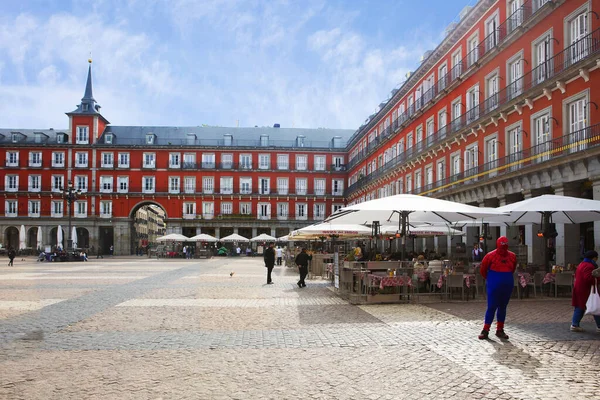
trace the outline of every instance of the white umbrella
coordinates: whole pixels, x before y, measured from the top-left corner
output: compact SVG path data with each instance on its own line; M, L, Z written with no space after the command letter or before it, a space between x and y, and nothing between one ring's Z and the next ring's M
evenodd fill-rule
M419 226L417 227L410 227L408 230L408 235L414 235L418 237L450 236L461 236L465 234L465 233L459 230L451 228L447 226ZM387 235L391 235L395 234L398 230L398 226L394 225L389 225L381 227L381 233Z
M43 247L43 236L42 227L40 226L38 226L37 233L37 242L36 244L38 249L42 249Z
M274 242L278 239L274 237L264 233L250 239L250 242Z
M174 233L156 238L157 241L161 242L176 241L176 242L183 241L189 241L191 240L187 237L183 235L175 233Z
M62 248L64 248L63 243L63 231L61 225L58 225L57 234L57 246L59 246Z
M600 221L600 201L565 196L549 195L544 195L499 207L496 210L508 214L497 216L484 218L484 222L496 223L501 222L514 225L520 225L537 224L541 223L544 215L551 217L553 223L566 224L584 223L594 221Z
M276 239L278 240L276 241L281 242L288 242L290 240L289 235L285 235Z
M210 235L206 234L201 234L194 236L189 239L190 241L203 242L216 242L219 240L218 239Z
M235 234L235 233L220 239L220 241L227 242L249 242L249 239L246 238L238 234Z
M71 237L72 239L72 247L73 249L77 248L78 243L76 227L72 227Z
M335 235L339 237L354 237L371 235L372 229L366 226L357 224L324 223L312 225L294 231L289 235L291 239L314 239L325 236Z
M26 248L26 233L25 226L23 225L21 225L19 233L19 249L21 250Z

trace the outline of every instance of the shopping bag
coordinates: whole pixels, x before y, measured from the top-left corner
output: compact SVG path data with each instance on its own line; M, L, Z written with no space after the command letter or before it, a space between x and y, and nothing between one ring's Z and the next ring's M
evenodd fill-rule
M592 286L590 294L586 303L586 310L585 314L596 315L600 315L600 296L597 290L597 279Z

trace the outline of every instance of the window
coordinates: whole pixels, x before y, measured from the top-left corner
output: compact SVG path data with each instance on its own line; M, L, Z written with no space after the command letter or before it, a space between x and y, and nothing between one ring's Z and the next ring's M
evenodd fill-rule
M415 180L414 184L415 188L415 191L419 192L420 187L421 189L422 181L422 174L421 170L419 170L415 172L414 177L415 175Z
M277 178L277 193L280 195L288 195L288 178Z
M118 167L121 168L129 168L129 153L119 153L119 158Z
M155 153L143 153L143 167L146 168L155 168Z
M57 141L57 143L61 144L62 143L66 143L67 139L67 135L63 133L58 133L56 137Z
M464 168L465 176L469 176L473 175L477 173L476 168L478 165L478 145L474 144L467 148L464 152Z
M568 128L570 151L572 153L585 150L587 147L587 141L589 134L585 128L587 127L587 116L586 97L572 102L567 105L568 119Z
M259 157L259 169L263 170L267 170L270 169L270 155L268 154L260 154Z
M221 157L221 168L225 169L229 169L233 168L233 155L231 154L222 154Z
M31 217L40 217L40 201L38 200L29 200L28 203L28 216Z
M277 156L277 168L280 170L288 170L289 166L289 155L287 154L281 154Z
M31 192L39 192L41 189L41 176L39 175L30 175L28 179L29 180L28 185L28 190Z
M448 113L445 108L438 113L438 137L441 139L445 138L446 134L447 126L447 121Z
M76 144L88 144L89 142L89 138L88 127L86 126L78 126L76 129L77 134L76 135Z
M568 47L570 55L570 59L571 63L575 63L586 57L588 53L588 41L584 40L588 33L587 10L584 11L576 16L568 22L568 30L570 47Z
M515 126L517 127L509 128L507 132L509 149L508 147L509 159L509 163L515 163L521 159L522 141L522 135L520 126ZM510 166L510 170L515 171L519 169L519 164L515 164Z
M267 135L261 135L260 138L259 142L261 147L264 147L268 146L269 142L269 136Z
M342 171L344 168L344 157L340 156L334 156L333 159L333 167L335 171Z
M486 38L485 40L486 48L486 52L496 47L499 41L499 32L498 28L499 24L499 15L497 11L496 11L493 16L487 19L485 23L485 34Z
M270 219L271 215L271 207L270 203L259 203L258 206L258 219Z
M344 205L338 204L333 204L332 207L332 213L334 213L340 210L343 206Z
M296 170L303 170L301 171L307 170L307 155L297 155L296 158Z
M277 218L280 219L286 220L288 217L289 212L288 203L278 203L277 206Z
M332 195L336 196L340 196L343 195L344 187L344 180L340 179L333 179L332 182Z
M119 177L117 178L118 184L118 192L121 193L128 193L128 187L129 177Z
M106 168L112 168L113 166L113 153L102 153L101 158L101 167Z
M195 177L184 177L184 193L188 193L187 194L196 192L195 191L195 187L196 179Z
M233 177L221 177L220 180L220 193L223 194L233 194Z
M513 31L522 24L523 20L523 9L522 4L523 0L509 0L508 5L509 10L508 13L509 17L508 18L508 29L509 33Z
M432 117L427 121L426 126L426 146L429 147L433 144L434 139L434 135L433 137L435 131L434 126L434 118Z
M203 153L202 156L202 168L205 169L212 169L216 168L215 154L213 153Z
M479 39L478 35L475 35L469 39L468 44L468 65L469 67L477 63L477 62L479 58Z
M183 217L184 219L191 218L195 218L196 216L196 203L194 202L184 202L183 205Z
M438 74L438 91L442 91L446 88L447 84L447 65L445 62L443 65L439 67Z
M147 134L146 137L146 144L154 144L155 140L155 135L153 134Z
M233 214L233 203L229 202L222 202L221 205L221 214L224 215L228 215Z
M169 168L180 168L180 153L170 153L169 156Z
M103 218L110 218L112 215L112 201L100 201L100 217Z
M307 205L304 203L296 203L296 219L299 220L307 220Z
M240 178L240 193L243 194L251 194L252 192L252 179L250 178Z
M195 169L196 167L196 162L195 164L196 159L196 155L193 153L185 153L183 157L183 162L182 167L185 169Z
M213 194L214 192L214 178L212 177L203 177L203 193L206 194Z
M5 216L8 217L15 217L18 215L17 200L6 200L5 203Z
M252 158L251 154L241 154L240 157L240 169L247 170L253 169L252 168Z
M315 179L314 182L314 194L318 196L322 196L325 195L325 179Z
M112 185L113 187L113 177L111 176L104 176L100 177L100 192L103 193L111 193L113 190Z
M462 124L461 116L462 108L461 99L459 98L453 102L452 105L452 131L455 131L461 128Z
M60 175L53 175L52 178L52 191L55 192L61 192L63 187L64 187L64 176Z
M154 193L155 191L155 177L151 176L153 177L143 177L142 180L142 192L145 193Z
M113 142L113 134L109 133L108 132L105 136L105 144L112 144Z
M88 153L86 152L77 152L76 155L76 167L88 167Z
M76 176L75 179L75 189L83 192L87 192L88 184L88 177L86 176Z
M296 194L299 195L306 195L307 193L307 178L296 178Z
M205 219L213 219L214 217L214 202L203 202L203 210L202 217Z
M459 154L456 154L451 156L451 176L453 179L453 181L460 179L459 173L460 175L461 171L461 158Z
M411 175L407 175L406 178L406 189L408 194L410 194L411 193L413 189L412 188L412 177Z
M53 200L51 203L51 217L56 218L61 218L63 215L63 201L61 200Z
M439 160L437 161L436 170L436 181L438 182L442 182L445 178L445 160Z
M419 152L423 150L423 128L422 126L418 126L416 129L416 151ZM381 162L379 166L380 168L381 166Z
M479 117L479 87L475 85L475 87L469 90L466 95L467 105L467 122L470 123L478 119Z
M550 34L546 34L533 44L534 72L535 82L540 83L547 79L549 77L553 75L552 60L548 60L552 57L552 41L550 38Z
M497 137L493 137L485 140L485 146L486 149L485 154L485 161L487 165L487 170L495 169L498 165L498 142ZM493 176L498 173L494 171L489 174Z
M313 215L315 220L323 220L325 217L325 204L319 203L315 203L313 206Z
M508 93L509 100L513 99L518 96L522 93L523 84L522 75L523 77L522 60L520 55L509 62L508 69L509 78Z
M64 167L65 165L65 153L63 152L53 152L52 155L52 167Z
M323 171L327 168L325 168L326 157L324 156L314 156L314 161L315 165L314 166L314 170L319 171Z
M425 168L425 175L426 183L425 181L426 189L431 189L433 186L434 180L433 167L431 166Z
M6 191L14 192L18 191L19 187L19 177L16 175L6 175L5 178L5 185Z
M29 166L32 167L41 167L42 165L42 153L40 152L30 152L29 155Z
M169 177L169 187L168 189L169 193L176 194L180 193L180 177Z
M485 107L486 105L486 113L497 108L499 103L498 98L499 87L498 82L499 78L497 73L495 73L486 79L486 87L487 97Z
M250 203L241 203L239 204L240 210L240 214L243 215L251 215L252 213L252 207L251 209L252 204Z
M452 79L453 81L457 79L461 76L462 72L462 58L460 49L452 55Z
M82 218L87 217L87 202L85 201L76 201L74 205L74 216L78 218Z
M258 183L259 181L259 194L270 194L270 179L268 178L259 178Z
M536 150L537 155L538 153L537 162L549 161L551 155L550 150L552 149L550 141L551 136L550 127L550 115L547 113L543 113L533 117L533 121L534 135Z

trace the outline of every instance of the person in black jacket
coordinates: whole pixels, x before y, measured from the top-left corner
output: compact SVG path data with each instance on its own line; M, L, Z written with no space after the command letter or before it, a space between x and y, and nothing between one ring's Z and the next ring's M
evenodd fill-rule
M275 264L275 252L273 246L275 245L272 243L270 243L268 248L264 251L264 260L265 266L267 269L267 284L273 284L271 277L271 274Z
M296 284L301 288L306 287L305 280L308 273L308 262L312 259L312 255L307 254L307 249L302 247L301 253L298 254L295 259L295 263L299 268L300 279Z

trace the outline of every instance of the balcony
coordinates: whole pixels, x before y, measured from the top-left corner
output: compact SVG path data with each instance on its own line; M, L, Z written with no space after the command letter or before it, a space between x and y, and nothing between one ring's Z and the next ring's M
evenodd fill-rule
M452 120L449 124L430 135L426 146L420 151L416 151L412 148L400 154L380 168L348 187L345 193L346 197L398 166L406 163L419 156L421 151L427 151L432 147L440 145L444 142L458 136L470 127L476 127L483 119L490 118L494 119L504 109L517 106L527 98L535 97L534 90L542 94L549 80L564 78L569 72L576 73L578 65L584 61L591 61L600 51L600 28L567 48L533 69L516 81L510 84L499 92L490 96L483 102ZM478 115L477 119L469 120L470 115Z
M182 163L181 168L185 170L193 170L197 169L197 164L194 162L188 161Z
M10 161L6 160L5 163L5 167L8 168L18 168L20 165L18 160L16 161Z
M171 163L170 161L168 168L171 169L179 169L181 168L181 164L177 163Z
M108 219L112 218L112 213L101 213L100 216L100 218L104 219Z
M30 161L29 163L29 167L32 168L42 168L42 163L41 161L37 162L34 162Z
M214 162L210 162L204 161L202 162L201 163L201 168L204 169L215 169L216 167L216 163Z
M331 164L330 167L330 171L333 172L343 172L347 171L346 165L342 164L337 164L339 165L333 164Z
M197 214L195 213L192 213L188 214L183 214L183 219L196 219Z
M233 162L221 162L220 164L220 168L226 170L230 170L234 168L234 166Z

